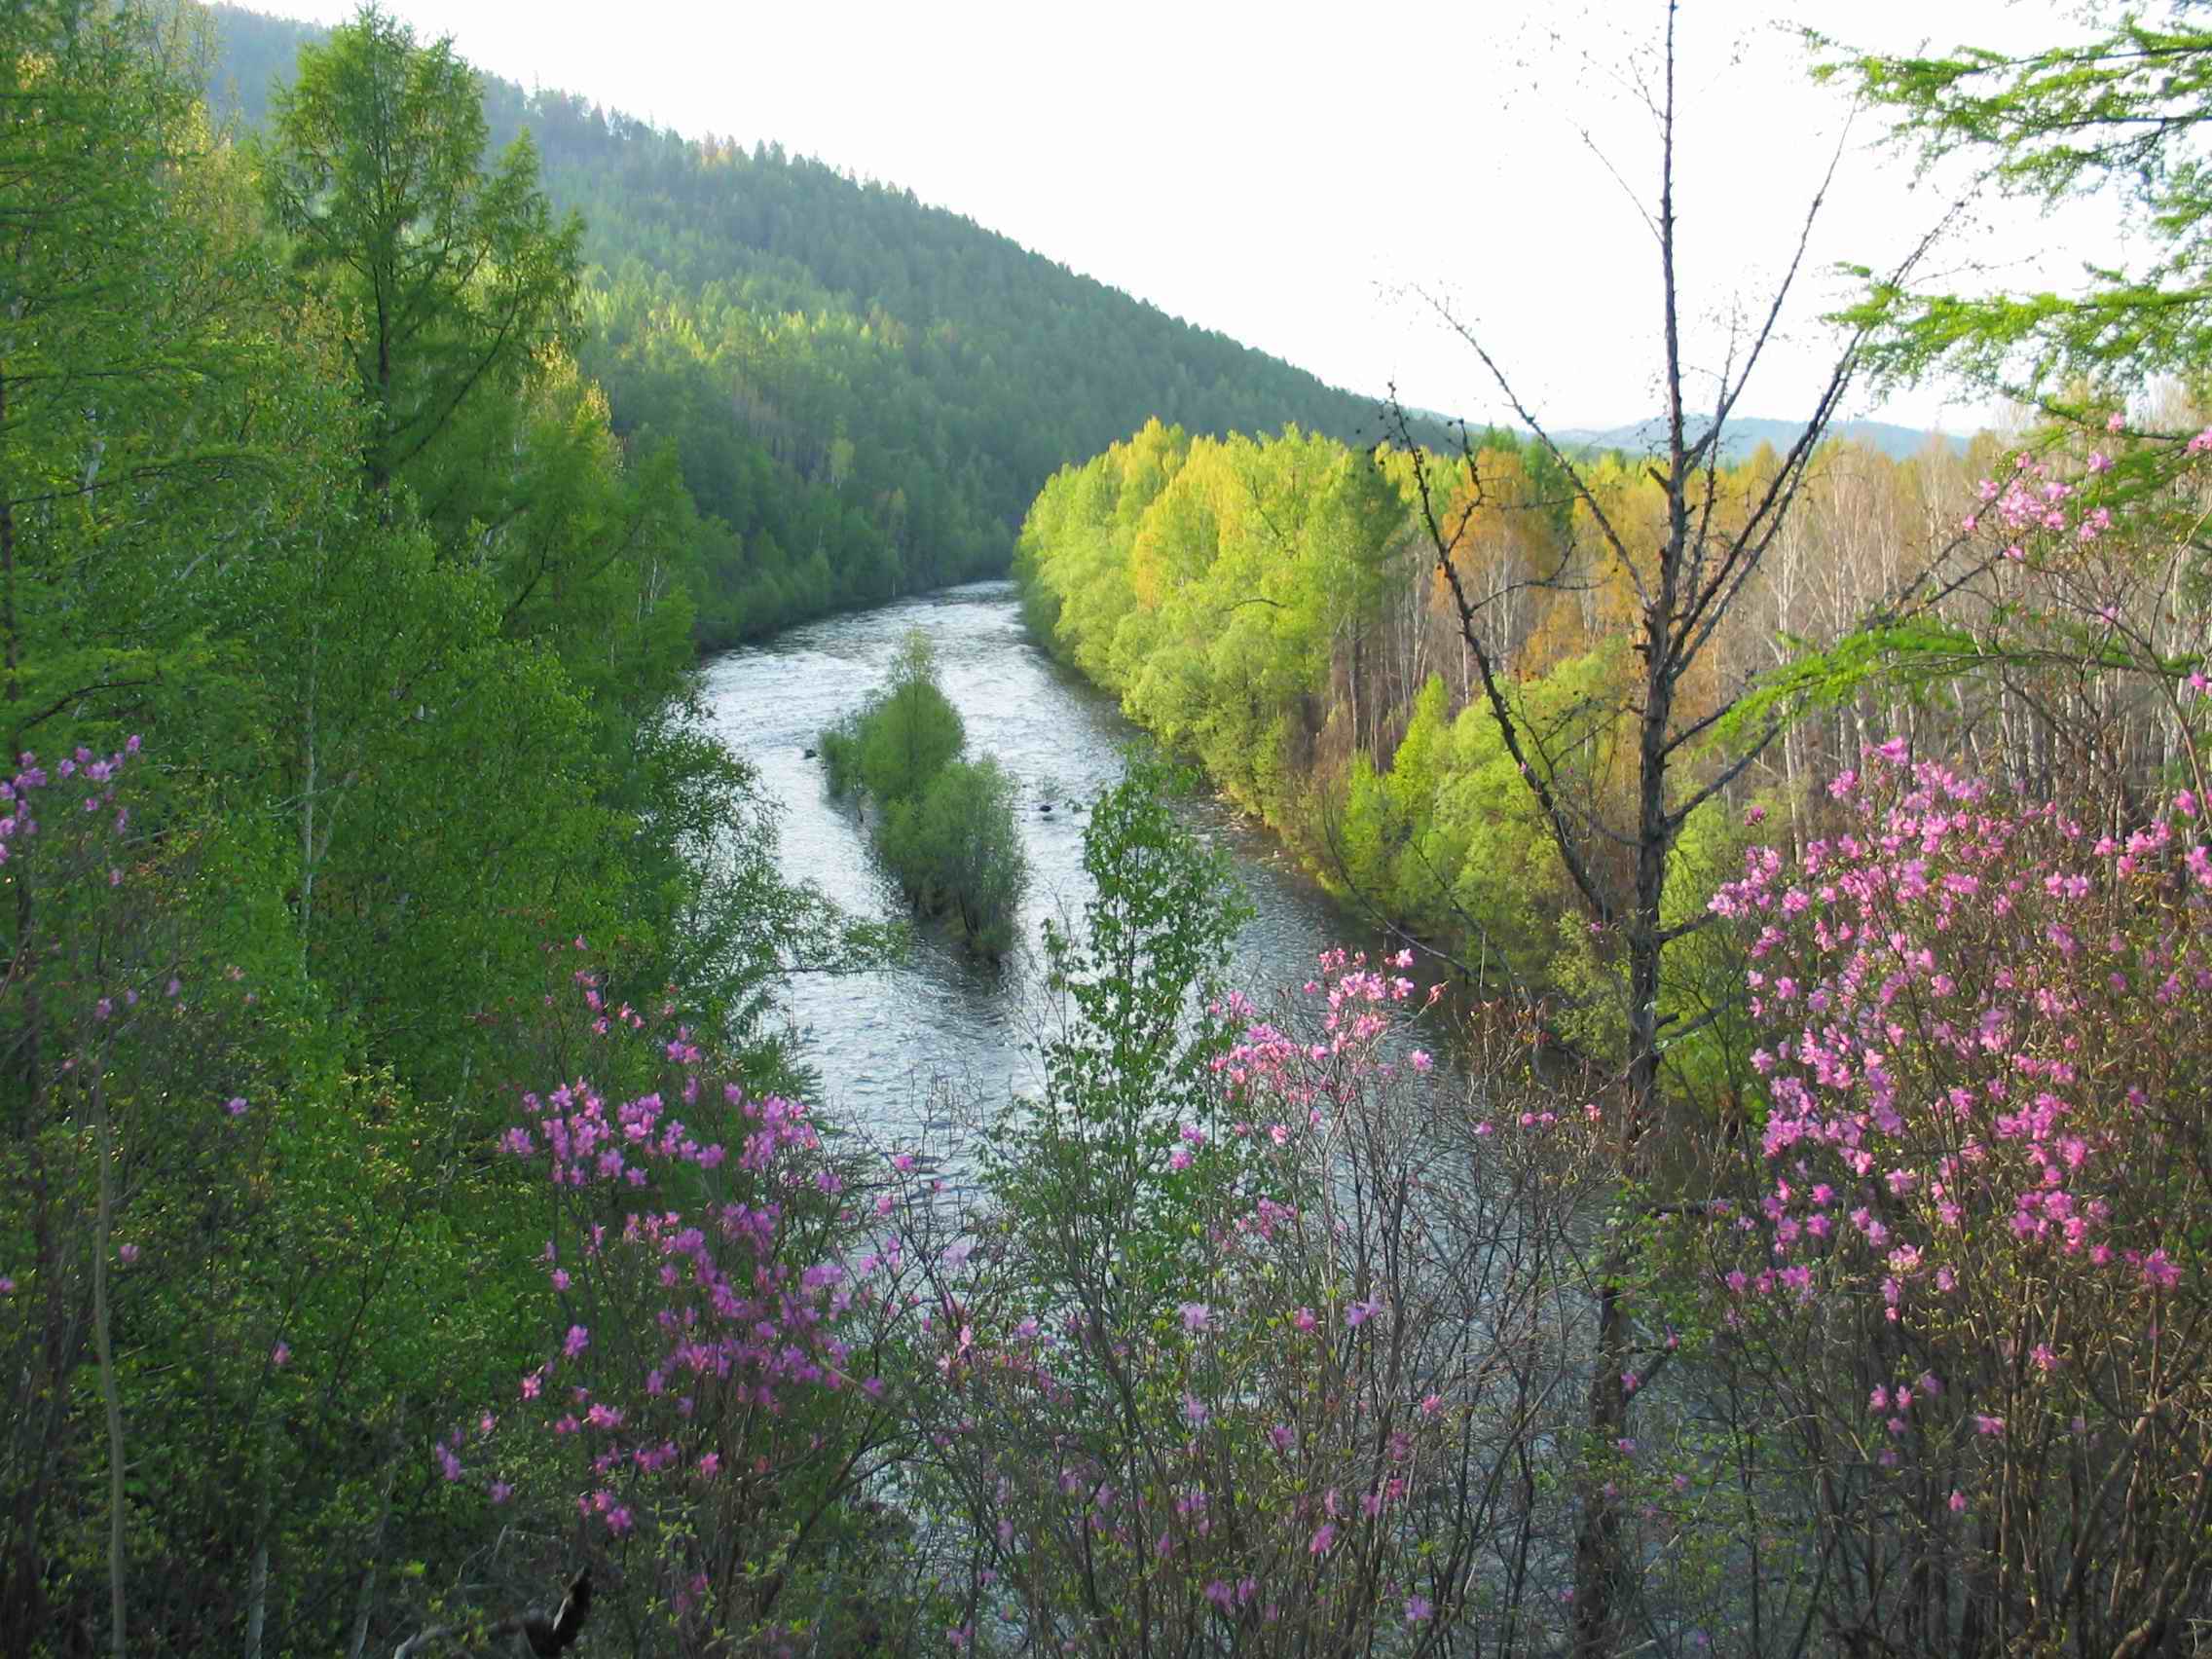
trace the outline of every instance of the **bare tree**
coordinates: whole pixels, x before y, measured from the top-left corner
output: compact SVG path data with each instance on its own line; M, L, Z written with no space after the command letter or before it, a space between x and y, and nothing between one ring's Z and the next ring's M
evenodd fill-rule
M1690 815L1728 788L1780 732L1781 716L1754 720L1717 760L1699 765L1696 757L1739 706L1748 685L1741 682L1686 698L1684 682L1714 649L1716 633L1788 524L1814 457L1857 373L1867 328L1845 334L1796 440L1747 496L1726 496L1718 471L1727 424L1775 337L1843 151L1839 143L1803 215L1788 265L1762 306L1733 337L1706 416L1693 413L1682 345L1676 186L1677 4L1668 0L1658 86L1640 86L1661 141L1656 210L1638 206L1656 246L1663 350L1663 431L1646 472L1664 499L1656 527L1635 526L1594 487L1590 473L1545 430L1481 335L1440 304L1437 309L1481 362L1515 414L1564 470L1577 501L1597 562L1635 594L1636 688L1621 716L1634 732L1633 798L1624 814L1581 787L1571 759L1526 717L1509 676L1496 614L1484 596L1469 592L1456 551L1485 503L1484 481L1471 439L1462 457L1468 477L1463 496L1424 459L1416 468L1419 508L1484 701L1543 819L1567 876L1594 923L1615 941L1627 984L1626 1037L1614 1152L1629 1181L1653 1173L1650 1150L1665 1111L1664 1051L1712 1014L1682 1019L1662 1010L1668 948L1704 925L1706 918L1665 919L1669 855ZM1575 1651L1593 1656L1617 1650L1625 1609L1624 1514L1601 1475L1582 1480L1575 1549ZM1616 1221L1601 1252L1587 1424L1594 1446L1626 1438L1635 1332L1624 1293L1635 1259L1631 1229ZM1397 410L1397 435L1413 450L1406 412ZM1915 264L1934 233L1904 262Z

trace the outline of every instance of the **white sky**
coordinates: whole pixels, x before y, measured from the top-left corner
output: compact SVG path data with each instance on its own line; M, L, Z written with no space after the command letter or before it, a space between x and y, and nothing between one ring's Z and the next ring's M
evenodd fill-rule
M1476 326L1541 418L1554 424L1604 425L1655 414L1659 310L1655 244L1610 166L1648 203L1655 195L1658 147L1630 77L1655 60L1662 0L1535 0L1367 10L1291 0L1089 9L1051 1L842 0L823 8L687 0L385 0L424 36L450 35L469 61L526 85L561 88L683 132L768 141L901 186L1143 299L1364 392L1393 381L1411 404L1482 417L1502 412L1480 364L1419 295L1441 295ZM1771 21L1778 14L1874 50L2046 42L2066 28L2053 0L1683 0L1677 199L1690 360L1717 367L1731 310L1761 309L1844 126L1843 101L1807 81L1798 44ZM1824 273L1837 259L1885 269L1941 213L1940 194L1869 148L1876 124L1861 119L1807 264L1817 276L1786 318L1789 340L1739 407L1744 414L1801 415L1826 364L1819 303L1841 292ZM2126 258L2118 214L2088 203L2051 219L2005 206L1945 246L1941 267L1994 260L2000 280L2068 279L2086 258ZM1846 412L1969 430L1989 412L1926 388ZM330 23L352 14L349 0L256 0L271 9Z

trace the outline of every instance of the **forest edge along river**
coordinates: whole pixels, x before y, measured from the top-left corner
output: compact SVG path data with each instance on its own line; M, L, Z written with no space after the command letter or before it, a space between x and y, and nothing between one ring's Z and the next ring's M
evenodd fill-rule
M1042 1003L1041 926L1049 919L1079 919L1091 889L1081 861L1089 801L1123 775L1124 749L1142 737L1106 697L1051 659L1027 637L1011 581L973 584L797 627L764 644L719 655L706 667L703 689L711 731L758 771L765 794L781 803L781 865L790 879L813 883L857 917L901 917L907 906L877 865L855 808L830 798L820 759L808 757L822 730L853 711L886 676L906 633L919 628L934 648L941 686L966 723L969 756L994 755L1016 782L1016 817L1032 870L1019 949L997 970L972 960L938 928L917 927L911 955L889 969L846 976L799 975L781 1000L821 1081L821 1103L832 1119L881 1136L913 1140L930 1129L938 1084L985 1106L1035 1087L1031 1031ZM1283 982L1301 980L1324 947L1362 941L1367 931L1292 864L1272 838L1207 795L1193 795L1182 808L1207 841L1227 848L1255 913L1236 938L1229 983L1259 1000Z

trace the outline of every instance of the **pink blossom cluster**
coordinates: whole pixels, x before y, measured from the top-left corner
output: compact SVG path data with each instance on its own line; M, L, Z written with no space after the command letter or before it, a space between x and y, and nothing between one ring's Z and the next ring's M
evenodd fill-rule
M84 746L56 762L50 773L29 751L18 756L18 768L11 778L0 782L0 864L20 851L22 842L39 831L40 822L34 815L34 796L42 790L64 784L86 791L78 799L81 810L89 816L105 815L115 833L122 833L129 826L129 808L117 806L115 783L129 758L139 754L142 740L135 734L128 739L123 749L103 757ZM110 870L110 885L121 883L121 870Z
M1230 1102L1262 1097L1287 1106L1286 1118L1316 1123L1323 1108L1353 1077L1392 1077L1396 1064L1383 1056L1381 1041L1395 1030L1416 987L1403 974L1414 962L1409 949L1373 968L1366 955L1337 947L1319 954L1316 975L1300 986L1304 997L1320 1009L1317 1031L1294 1036L1265 1019L1250 1022L1237 1042L1211 1062ZM1415 1048L1404 1060L1417 1072L1426 1072L1433 1062L1425 1051ZM1288 1129L1280 1124L1267 1126L1277 1146ZM1432 1007L1441 995L1442 985L1431 985L1425 1004ZM1249 1012L1253 1005L1238 997L1234 1012ZM1249 1123L1235 1125L1239 1136L1253 1131Z
M2025 562L2035 541L2058 538L2083 547L2097 540L2114 528L2113 509L2098 498L2098 481L2114 467L2113 458L2102 450L2093 450L2083 460L2080 473L2071 480L2049 461L2022 452L2013 456L2011 472L2004 478L1985 477L1976 484L1976 506L1963 517L1960 528L1965 534L1993 533L2003 543L2003 558L2013 563Z
M2126 1007L2136 1018L2170 1027L2194 1016L2212 982L2212 963L2196 935L2202 899L2172 908L2155 903L2161 877L2186 871L2189 889L2212 887L2203 850L2162 818L2124 836L2091 836L2056 807L1997 808L1984 786L1931 763L1908 766L1897 741L1867 751L1865 775L1843 774L1831 792L1857 821L1855 830L1810 842L1792 867L1771 847L1749 853L1744 876L1718 890L1711 907L1757 929L1749 945L1751 1013L1774 1040L1751 1055L1770 1097L1762 1152L1780 1164L1816 1153L1865 1204L1845 1203L1836 1184L1779 1179L1764 1209L1778 1259L1850 1238L1884 1251L1900 1225L1927 1223L1931 1253L1958 1235L1972 1205L1995 1205L2016 1237L2045 1239L2100 1267L2116 1259L2099 1237L2112 1206L2097 1196L2098 1153L2118 1147L2125 1131L2102 1111L2083 1044L2106 1015ZM2027 947L2012 955L1990 951L1987 923ZM1934 1271L1935 1255L1897 1260L1899 1272Z
M523 1120L504 1136L507 1153L539 1161L569 1225L566 1240L548 1238L540 1259L563 1309L557 1351L520 1379L519 1395L540 1432L578 1451L587 1478L576 1499L579 1514L617 1535L637 1526L656 1482L693 1491L734 1467L765 1475L789 1453L768 1427L807 1396L881 1398L885 1384L866 1370L852 1331L854 1313L875 1303L867 1284L889 1259L879 1252L848 1264L836 1244L858 1232L807 1230L798 1218L838 1210L843 1180L826 1158L823 1138L803 1105L706 1082L702 1050L683 1027L657 1034L628 1009L607 1011L596 975L576 976L601 1041L649 1045L676 1071L664 1088L613 1102L584 1080L522 1098ZM628 1309L617 1327L568 1316L569 1308ZM434 1454L448 1479L460 1479L460 1445L449 1440ZM712 1120L721 1131L712 1138L692 1125Z
M1747 940L1749 1006L1761 1042L1749 1058L1765 1090L1760 1190L1730 1217L1743 1250L1716 1271L1729 1325L1860 1315L1890 1331L1874 1347L1941 1357L1936 1369L1879 1382L1868 1460L1886 1469L2014 1433L2039 1399L2066 1424L2053 1382L2158 1324L2160 1306L2195 1260L2187 1174L2163 1154L2169 1135L2194 1134L2202 1083L2195 1067L2212 1013L2212 873L2186 791L2161 814L2126 831L2095 832L2053 804L2006 804L1980 782L1908 756L1900 740L1873 747L1829 788L1836 825L1793 857L1759 847L1711 903ZM1923 1420L1935 1399L1947 1400L1940 1422Z

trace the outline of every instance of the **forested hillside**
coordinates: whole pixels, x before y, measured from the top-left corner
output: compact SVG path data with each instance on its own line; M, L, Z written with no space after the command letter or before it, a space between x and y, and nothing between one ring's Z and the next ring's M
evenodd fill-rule
M669 447L702 517L701 638L708 644L759 634L826 609L1005 571L1022 511L1047 475L1157 416L1196 431L1269 430L1292 422L1355 442L1381 436L1376 400L1329 388L1307 373L1167 315L887 183L860 182L813 160L661 131L568 92L536 92L486 76L484 101L495 152L527 129L554 204L583 214L586 331L578 361L608 391L615 429L640 448ZM219 5L218 100L256 125L308 28Z
M769 805L691 715L696 552L674 468L626 450L571 353L579 256L522 153L481 171L485 128L466 69L375 18L317 51L253 158L213 140L174 18L166 11L45 0L0 12L0 723L12 760L0 796L0 1653L56 1652L97 1618L113 1652L203 1651L250 1628L275 1649L335 1652L376 1631L393 1550L431 1546L454 1515L426 1447L454 1429L457 1402L505 1405L544 1281L544 1193L494 1156L523 1088L574 1077L598 1004L770 1083L792 1072L757 1002L793 956L837 960L837 921L777 877Z

